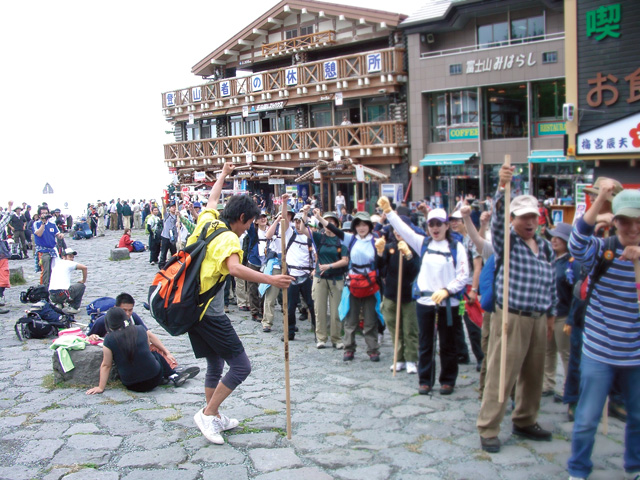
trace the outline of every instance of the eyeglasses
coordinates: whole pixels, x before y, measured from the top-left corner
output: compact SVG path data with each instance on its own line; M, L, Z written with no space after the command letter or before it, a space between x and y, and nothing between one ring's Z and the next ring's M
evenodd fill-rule
M439 220L431 220L428 222L428 226L431 227L439 227L443 225L443 222Z

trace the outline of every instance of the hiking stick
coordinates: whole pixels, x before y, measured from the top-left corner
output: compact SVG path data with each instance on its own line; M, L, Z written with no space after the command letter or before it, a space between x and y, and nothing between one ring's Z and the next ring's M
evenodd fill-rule
M508 288L509 284L510 244L510 212L511 182L507 182L504 187L504 249L503 253L504 257L503 262L503 300L502 323L501 350L499 380L499 391L498 402L503 403L505 399L506 377L507 336L509 305L509 292ZM505 165L510 166L510 154L505 155Z
M288 328L289 324L288 313L288 298L287 291L283 291L283 329L285 369L285 385L286 407L286 417L287 439L291 439L291 416L290 393L289 358L289 332ZM285 201L282 205L282 218L280 222L281 246L281 270L282 274L286 274L287 270L286 261L286 243L285 218L287 214L287 206Z
M393 373L393 377L397 376L396 375L396 367L398 354L399 344L399 334L401 326L401 309L402 305L401 300L403 268L403 257L402 253L398 249L399 256L398 279L397 297L396 316L396 327L394 343Z
M638 301L640 304L640 260L634 260L634 267L635 277L636 287L638 295Z

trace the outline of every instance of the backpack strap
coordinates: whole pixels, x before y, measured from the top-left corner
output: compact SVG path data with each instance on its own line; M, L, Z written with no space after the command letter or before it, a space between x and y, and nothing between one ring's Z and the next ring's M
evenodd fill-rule
M198 297L199 304L207 306L210 301L218 292L224 284L227 276L222 274L219 279L215 285L209 290L203 294L199 294ZM208 235L203 239L202 236L202 232L207 232L211 224L211 221L204 226L202 231L197 241L205 243L205 249L212 240L222 233L229 231L229 230L226 226L217 228L215 231Z
M598 261L590 276L586 297L585 300L587 306L594 290L595 286L604 275L612 264L615 257L615 253L617 244L617 236L610 236L605 239L604 242L603 254ZM610 251L614 253L608 258L607 252Z

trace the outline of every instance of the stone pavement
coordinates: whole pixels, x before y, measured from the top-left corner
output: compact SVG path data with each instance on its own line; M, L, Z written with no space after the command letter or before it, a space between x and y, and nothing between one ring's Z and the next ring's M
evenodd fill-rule
M481 451L475 422L479 406L475 365L462 366L456 391L449 397L417 395L417 377L400 371L394 379L388 367L392 361L391 339L384 338L381 363L370 363L364 349L364 340L359 336L355 361L343 363L342 352L332 349L317 350L307 322L299 322L300 332L290 346L293 437L286 439L286 425L282 331L281 321L268 335L245 313L232 306L231 318L252 362L253 372L223 405L223 412L242 421L238 428L225 434L227 444L220 446L208 443L193 422L193 414L204 405L204 372L180 388L162 387L143 395L120 388L109 388L101 395L87 396L84 389L51 387L51 361L50 340L18 341L12 326L26 306L19 303L19 293L29 285L9 289L6 295L11 313L0 316L3 326L0 337L0 479L197 480L266 480L311 479L377 480L494 479L514 480L568 478L566 467L572 423L567 422L565 407L543 398L539 423L555 432L553 442L535 443L510 436L510 418L505 419L500 437L504 444L501 453L490 455ZM120 232L107 232L107 237L66 242L80 253L76 260L90 267L83 305L98 297L130 292L139 304L146 299L146 290L158 268L148 264L148 253L132 254L130 260L115 262L107 260ZM622 479L623 423L610 418L608 435L598 434L593 458L596 470L590 479ZM172 337L164 332L140 305L135 309L182 364L205 368L205 361L194 359L187 336ZM23 266L30 286L37 282L32 259L10 262L12 266ZM134 231L134 237L147 242L141 231ZM79 323L88 321L85 313L76 316Z

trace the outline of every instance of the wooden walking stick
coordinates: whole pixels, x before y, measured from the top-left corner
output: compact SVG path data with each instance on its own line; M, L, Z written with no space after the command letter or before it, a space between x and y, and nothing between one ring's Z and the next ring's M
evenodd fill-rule
M506 378L507 335L509 307L509 296L510 234L510 218L511 182L507 182L504 187L504 240L503 253L504 257L503 264L503 301L502 322L501 351L499 381L499 395L498 400L501 404L505 400ZM505 155L505 165L510 166L510 154Z
M287 439L291 439L291 417L290 394L289 356L288 307L288 295L286 291L283 291L283 329L285 369L285 384L286 406L286 417ZM282 217L280 222L281 244L281 270L282 274L286 274L287 270L286 261L286 241L285 220L287 213L287 205L285 200L282 204Z
M398 250L399 256L398 279L397 297L396 316L396 327L394 343L393 373L393 377L397 376L396 375L396 367L398 355L399 345L399 334L401 326L401 309L402 305L401 298L402 288L403 266L403 256L402 252Z

